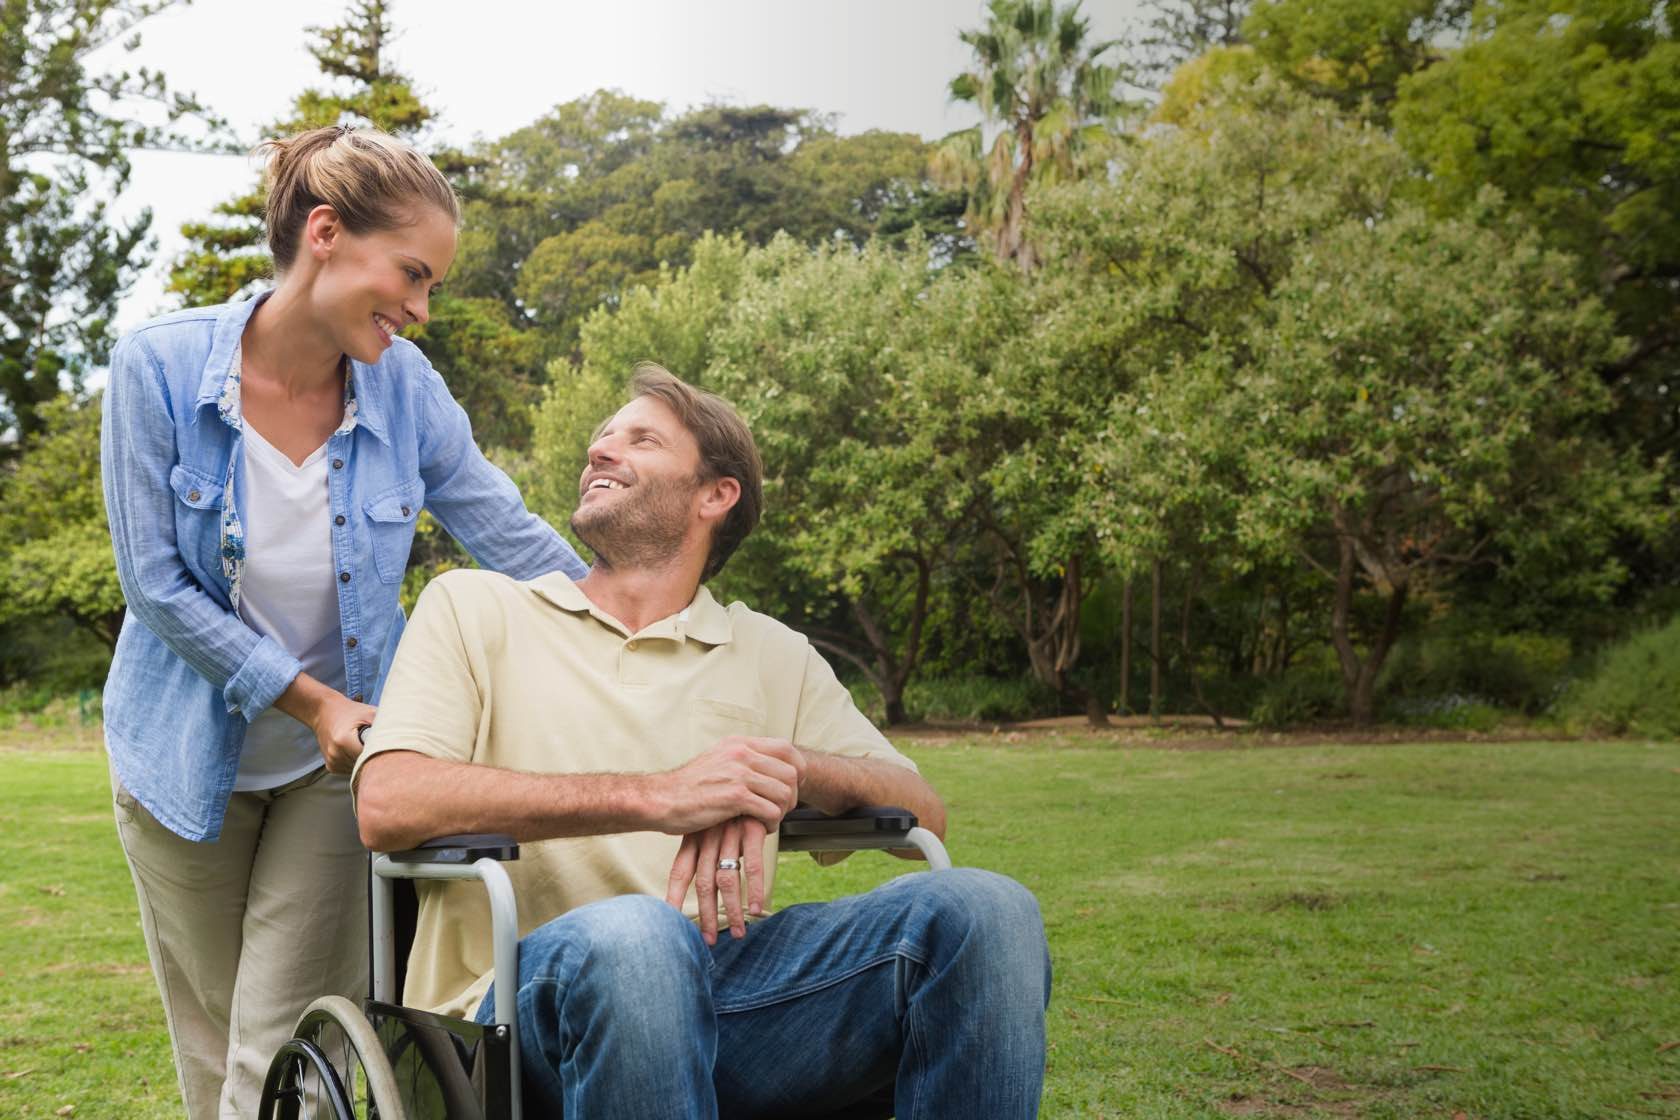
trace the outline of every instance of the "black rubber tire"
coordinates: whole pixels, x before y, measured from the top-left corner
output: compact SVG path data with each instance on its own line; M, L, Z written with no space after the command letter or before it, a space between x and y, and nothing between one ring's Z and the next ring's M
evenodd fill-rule
M340 996L325 996L311 1003L300 1018L292 1038L277 1053L270 1065L258 1111L258 1120L313 1120L329 1117L333 1120L407 1120L394 1074L373 1028L356 1004Z

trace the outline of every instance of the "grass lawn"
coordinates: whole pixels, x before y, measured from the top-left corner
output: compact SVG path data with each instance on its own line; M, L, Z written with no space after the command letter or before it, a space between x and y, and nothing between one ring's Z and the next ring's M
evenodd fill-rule
M1045 1115L1091 1117L1593 1118L1680 1114L1680 744L1608 743L1370 745L1200 751L1138 749L1113 738L1071 734L907 744L910 753L951 802L954 859L1013 874L1040 897L1056 969ZM102 755L84 744L7 733L0 754L0 986L0 1116L163 1117L178 1115L169 1055L111 817ZM873 855L825 870L790 854L777 881L782 904L868 886L904 866Z

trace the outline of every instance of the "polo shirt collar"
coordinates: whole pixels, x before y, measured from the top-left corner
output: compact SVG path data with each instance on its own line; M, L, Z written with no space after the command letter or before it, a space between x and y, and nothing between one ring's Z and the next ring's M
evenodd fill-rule
M690 638L714 647L731 642L733 626L728 610L716 601L705 586L701 584L690 604L675 614L653 622L632 637L639 639L664 637L679 641ZM623 625L597 609L575 582L560 571L553 571L526 584L538 595L560 609L573 613L588 613L606 625L621 631Z

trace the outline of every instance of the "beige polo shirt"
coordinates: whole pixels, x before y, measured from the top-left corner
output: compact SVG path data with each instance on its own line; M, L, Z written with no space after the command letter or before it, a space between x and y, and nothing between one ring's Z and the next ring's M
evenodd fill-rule
M424 589L400 645L353 781L369 757L388 750L409 750L444 759L545 773L654 772L676 768L730 734L782 737L802 747L913 767L858 710L828 665L801 634L736 602L725 609L702 586L688 607L633 634L592 604L570 579L557 572L523 584L489 571L463 570L442 574ZM518 899L521 936L568 910L600 899L633 892L661 897L681 838L657 833L627 833L522 843L520 860L506 864ZM404 997L407 1004L461 1017L475 1011L492 979L491 925L482 887L476 882L420 882L420 913ZM774 836L767 853L767 889L774 870ZM697 913L692 891L685 912Z

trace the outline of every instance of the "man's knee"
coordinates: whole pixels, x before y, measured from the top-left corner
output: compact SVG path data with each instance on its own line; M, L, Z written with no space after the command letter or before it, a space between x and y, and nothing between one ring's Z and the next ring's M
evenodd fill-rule
M982 869L958 868L912 876L902 880L916 895L916 906L925 912L926 935L944 951L959 953L967 968L987 975L987 985L1003 983L1041 993L1044 1001L1049 997L1049 953L1038 902L1031 892L1011 878Z
M692 922L662 900L642 895L626 895L596 902L571 911L531 934L520 952L535 952L538 962L547 959L549 969L574 975L550 975L550 979L585 982L593 986L626 989L641 993L661 984L682 983L704 964L704 944Z

